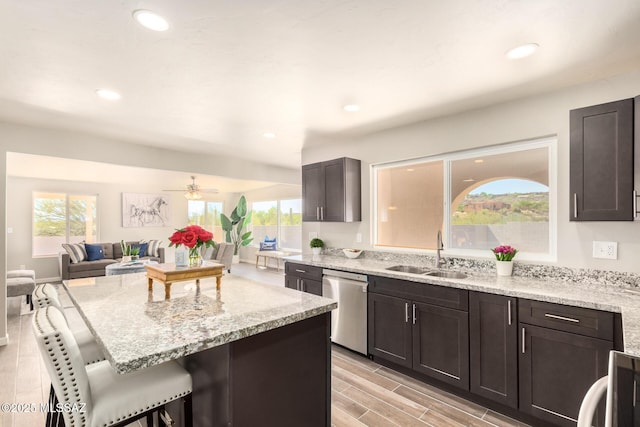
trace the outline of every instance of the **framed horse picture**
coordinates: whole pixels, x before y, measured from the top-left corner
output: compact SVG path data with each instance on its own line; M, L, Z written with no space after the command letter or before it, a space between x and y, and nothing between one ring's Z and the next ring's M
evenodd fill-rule
M165 227L170 226L171 201L170 196L162 194L124 193L122 193L122 222L124 228L157 227Z

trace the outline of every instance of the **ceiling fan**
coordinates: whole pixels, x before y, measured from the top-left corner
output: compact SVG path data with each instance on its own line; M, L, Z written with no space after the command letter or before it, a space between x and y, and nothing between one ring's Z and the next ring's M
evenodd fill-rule
M187 185L186 189L178 190L162 190L165 191L180 191L184 192L185 198L189 200L198 200L202 198L202 193L219 193L218 189L206 189L200 188L200 186L195 182L196 176L191 176L192 183Z

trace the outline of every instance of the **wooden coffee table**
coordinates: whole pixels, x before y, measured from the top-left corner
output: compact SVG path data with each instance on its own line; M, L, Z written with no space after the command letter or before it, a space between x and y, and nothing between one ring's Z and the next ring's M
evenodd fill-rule
M170 299L171 287L171 283L190 280L195 280L198 286L201 278L216 277L216 289L220 290L221 281L224 265L211 262L204 262L201 266L195 267L178 267L173 263L169 263L145 265L148 279L148 290L152 291L153 280L157 280L165 284L165 299Z

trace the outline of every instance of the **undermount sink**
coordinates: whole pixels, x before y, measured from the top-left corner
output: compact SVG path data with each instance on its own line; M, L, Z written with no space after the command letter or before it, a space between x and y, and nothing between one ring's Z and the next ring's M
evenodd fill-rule
M428 271L428 269L420 267L413 266L407 265L395 265L397 266L387 267L386 270L408 273L419 274L423 274Z
M407 273L417 274L430 276L434 277L438 277L456 279L462 279L468 276L464 273L456 271L444 270L432 270L429 268L407 265L396 265L391 267L387 267L386 270Z
M449 271L439 270L437 271L432 271L425 273L425 275L437 277L447 278L458 279L463 279L467 277L467 275L463 273L455 271Z

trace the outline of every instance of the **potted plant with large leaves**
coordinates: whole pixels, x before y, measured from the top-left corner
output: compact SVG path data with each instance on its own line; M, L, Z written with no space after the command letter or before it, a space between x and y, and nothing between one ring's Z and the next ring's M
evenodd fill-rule
M239 250L240 246L247 246L254 240L251 236L251 231L244 231L251 221L252 212L247 210L247 205L245 196L244 195L240 197L237 205L233 210L229 218L224 214L220 215L221 224L222 228L226 235L226 242L234 244L234 262L238 262Z

